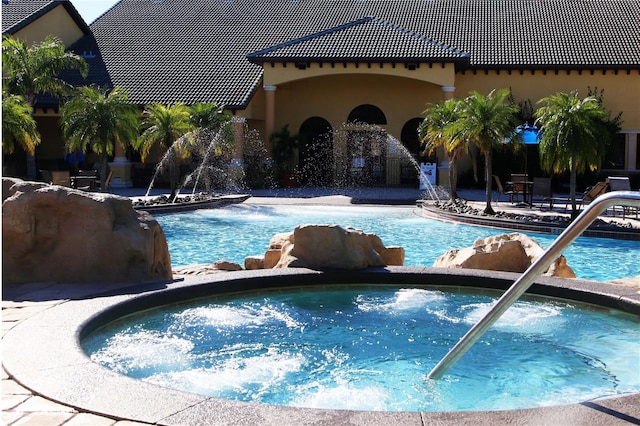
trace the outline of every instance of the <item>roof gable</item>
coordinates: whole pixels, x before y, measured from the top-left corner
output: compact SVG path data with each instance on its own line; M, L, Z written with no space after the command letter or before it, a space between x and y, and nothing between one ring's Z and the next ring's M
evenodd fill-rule
M90 29L86 23L69 0L11 0L6 3L3 0L2 9L2 34L14 34L24 28L56 7L62 5L67 11L67 12L82 31L86 34L90 34Z
M427 38L393 25L383 20L372 17L367 17L333 27L327 30L308 35L255 52L248 54L246 58L255 63L278 61L293 61L300 60L325 62L342 61L365 62L402 62L406 61L421 62L468 60L469 54L443 45Z

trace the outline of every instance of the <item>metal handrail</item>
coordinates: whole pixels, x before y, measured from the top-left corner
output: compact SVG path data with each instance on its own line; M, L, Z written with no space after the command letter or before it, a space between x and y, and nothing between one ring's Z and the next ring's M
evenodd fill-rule
M553 262L561 255L563 251L581 235L597 218L601 214L607 209L613 206L635 207L640 208L640 191L615 191L603 195L594 200L556 239L545 251L519 278L503 295L484 317L464 335L461 339L442 359L431 371L427 377L431 379L440 379L476 342L532 284L534 280L544 273Z

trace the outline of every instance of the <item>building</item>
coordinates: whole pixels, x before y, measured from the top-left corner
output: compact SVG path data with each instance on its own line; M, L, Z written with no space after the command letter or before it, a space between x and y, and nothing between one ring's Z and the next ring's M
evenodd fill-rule
M604 89L605 107L613 113L623 112L622 131L605 166L635 176L640 159L637 147L640 126L640 1L632 0L276 0L122 0L91 24L89 34L66 1L11 1L3 6L3 34L20 34L5 24L5 13L23 3L44 5L25 20L31 27L50 14L66 11L80 32L68 48L86 58L91 68L87 82L126 87L135 104L217 102L268 140L269 134L287 125L291 131L305 136L297 161L300 167L313 162L313 146L324 142L333 153L344 148L354 153L353 167L380 177L376 184L401 185L408 165L394 148L381 149L376 138L361 142L361 128L347 129L344 143L321 137L328 130L343 129L343 123L353 121L376 124L401 141L414 156L418 156L417 127L427 103L465 96L473 89L485 94L495 88L510 87L515 102L536 102L543 97L558 92L576 91L584 97L590 88ZM59 141L44 141L39 154L48 158L58 152ZM45 106L36 112L39 118L56 112Z

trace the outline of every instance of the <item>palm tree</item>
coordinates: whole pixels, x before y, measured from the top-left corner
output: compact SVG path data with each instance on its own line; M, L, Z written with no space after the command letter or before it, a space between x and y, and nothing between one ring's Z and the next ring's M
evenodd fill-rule
M15 95L10 95L5 91L3 91L2 112L2 150L4 154L10 154L14 152L15 145L19 145L28 154L33 155L35 151L35 147L40 141L40 136L38 132L36 123L32 115L32 109L24 100L21 96Z
M77 94L67 102L62 111L62 124L63 134L67 141L66 148L68 152L86 152L89 147L100 156L100 172L101 188L105 188L106 173L108 157L114 154L115 144L119 143L126 148L137 138L139 125L139 113L136 107L129 102L126 90L118 87L109 90L86 86L78 89Z
M145 117L143 124L145 129L136 142L136 148L140 150L143 162L145 161L152 149L159 145L163 151L163 159L159 162L158 167L164 167L163 161L168 161L169 177L171 192L170 199L174 199L177 192L177 182L179 178L179 163L191 155L191 150L188 138L180 138L194 128L190 118L190 110L184 103L176 103L167 105L155 104L147 106L144 113Z
M191 154L199 153L200 155L205 156L216 134L230 119L229 114L223 112L223 108L219 107L216 103L198 103L190 107L190 121L194 129L191 135L193 148L201 150L203 152L192 152ZM230 152L232 148L231 144L232 140L232 135L225 135L218 142L219 146L217 148L226 150Z
M195 191L198 184L203 184L206 192L211 192L212 184L223 175L220 159L220 155L231 155L234 146L233 129L225 124L230 122L231 116L215 103L199 103L190 107L190 122L195 129L188 136L191 140L191 160L199 164L196 175L193 182Z
M44 41L29 47L23 41L10 37L4 37L2 46L3 82L9 93L22 96L28 105L33 108L35 104L37 95L46 93L61 99L72 91L72 87L58 77L60 72L67 70L78 70L84 78L88 72L88 65L84 59L70 52L66 52L63 43L58 39L49 35ZM27 153L27 173L29 178L35 178L35 155Z
M224 113L223 108L218 106L214 101L213 103L199 103L192 106L190 113L190 120L195 128L208 129L216 131L225 123L230 119L228 114Z
M509 94L509 89L492 90L486 97L475 91L471 92L462 102L460 118L452 124L451 129L456 138L466 140L477 147L485 158L486 207L483 212L494 216L495 212L491 205L492 175L492 151L494 146L499 146L506 138L513 139L518 137L515 130L518 123L517 116L519 107L507 101Z
M609 113L604 110L596 97L590 95L581 100L575 91L569 94L565 93L558 93L544 98L539 101L543 106L536 111L536 121L543 135L539 147L541 165L543 169L557 173L570 172L570 197L572 204L572 217L577 216L576 195L576 181L578 173L584 173L587 169L594 171L600 168L607 146L613 137Z
M457 137L451 131L451 125L460 118L460 101L452 99L435 104L430 104L424 112L425 118L421 123L418 130L421 143L424 147L426 152L430 154L434 152L437 148L442 147L449 161L450 200L455 200L457 198L457 160L468 147L465 140Z

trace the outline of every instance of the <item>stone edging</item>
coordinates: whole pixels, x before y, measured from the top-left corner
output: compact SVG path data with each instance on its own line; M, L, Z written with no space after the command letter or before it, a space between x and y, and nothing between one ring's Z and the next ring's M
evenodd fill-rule
M539 222L523 222L502 218L494 218L487 216L480 216L452 213L436 207L431 207L423 204L417 208L420 214L431 219L440 220L471 225L514 230L535 232L556 235L560 235L566 227L562 226ZM640 241L640 230L633 229L616 231L610 230L587 229L583 233L584 236L591 237L608 238Z

